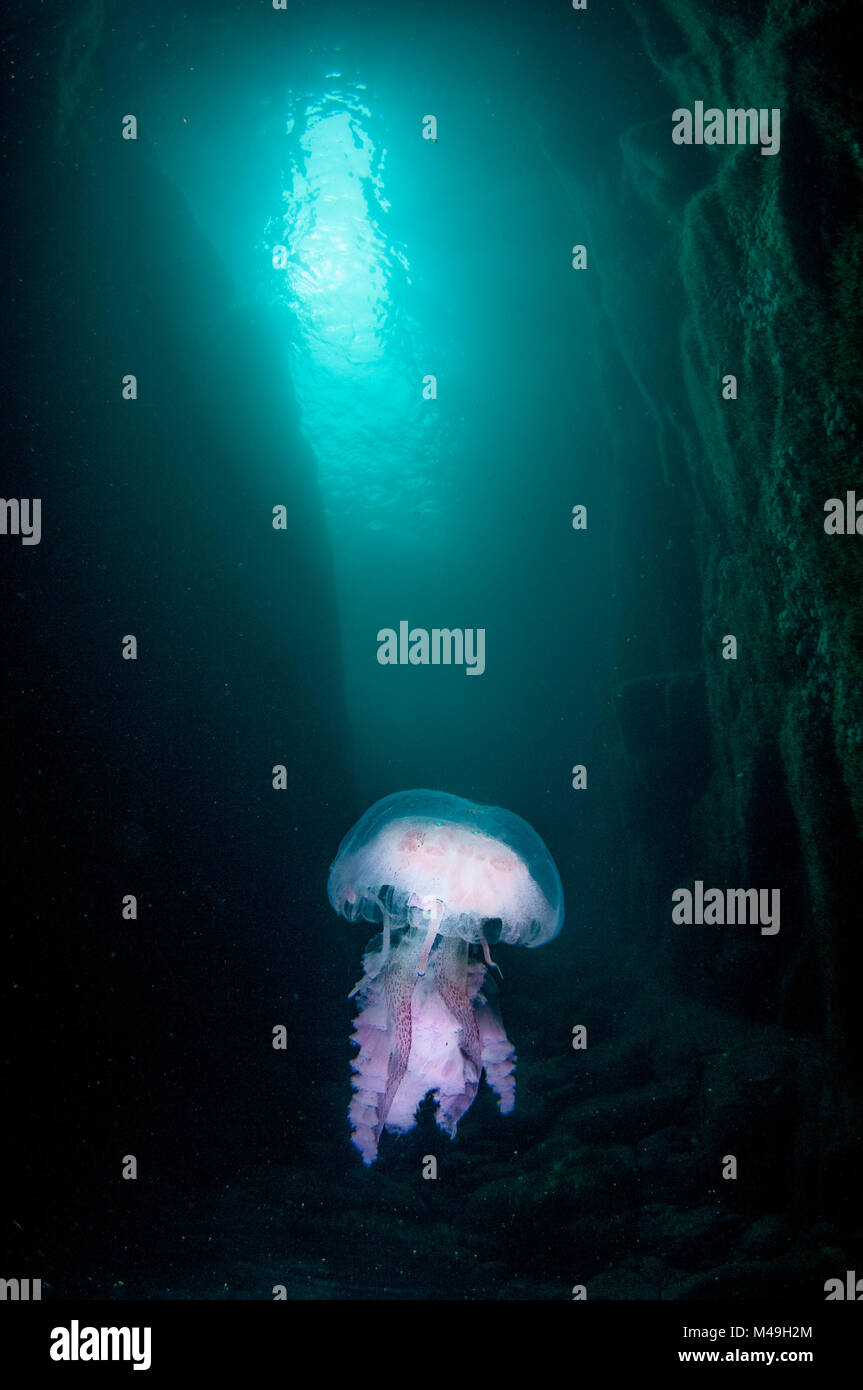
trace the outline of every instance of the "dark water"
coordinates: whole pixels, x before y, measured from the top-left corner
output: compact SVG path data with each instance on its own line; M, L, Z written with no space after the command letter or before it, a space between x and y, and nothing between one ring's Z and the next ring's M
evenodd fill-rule
M52 1297L267 1299L282 1284L291 1298L571 1298L574 1284L596 1299L813 1297L859 1259L859 828L862 823L859 536L825 536L822 503L855 487L860 204L856 111L842 46L844 12L771 21L760 4L460 5L102 5L14 7L5 37L12 111L7 137L4 497L42 499L40 544L3 534L9 1064L7 1268L41 1279ZM351 990L372 928L336 917L326 900L327 871L344 833L379 796L425 786L518 812L540 833L559 868L567 906L562 933L540 951L499 948L501 1010L518 1055L516 1110L502 1117L484 1084L450 1144L426 1103L411 1134L383 1137L377 1164L365 1168L349 1140ZM673 145L670 112L697 102L784 109L781 152ZM781 929L674 924L671 894L695 884L781 891ZM379 631L409 627L483 630L484 668L379 663ZM738 375L739 399L722 402L724 374Z

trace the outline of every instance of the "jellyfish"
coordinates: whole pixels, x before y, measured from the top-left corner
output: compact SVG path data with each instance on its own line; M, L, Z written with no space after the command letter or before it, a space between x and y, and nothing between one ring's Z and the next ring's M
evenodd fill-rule
M437 1124L451 1137L476 1096L482 1072L496 1094L501 1114L511 1113L515 1102L515 1052L501 1021L491 969L499 970L489 951L497 943L538 947L556 936L563 922L563 893L557 869L543 841L520 816L500 808L482 806L448 793L417 790L393 794L375 803L344 838L329 872L328 895L333 909L351 921L359 919L380 924L382 931L366 947L361 978L350 993L358 1001L352 1041L360 1049L352 1062L352 1098L349 1109L352 1139L367 1166L375 1161L382 1132L405 1133L415 1126L417 1110L427 1094L433 1093Z

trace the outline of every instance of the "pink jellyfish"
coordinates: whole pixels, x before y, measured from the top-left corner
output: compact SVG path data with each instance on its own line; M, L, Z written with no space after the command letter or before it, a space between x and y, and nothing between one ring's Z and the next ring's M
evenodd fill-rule
M451 1136L476 1095L482 1070L498 1097L502 1114L514 1109L516 1057L494 1003L481 992L491 960L489 942L539 947L558 933L563 921L563 893L556 866L540 837L519 816L499 808L484 807L447 793L420 790L394 794L375 803L344 838L330 871L327 895L333 908L348 919L382 923L382 933L370 942L363 960L363 976L351 993L359 1004L352 1040L360 1049L352 1063L354 1095L349 1110L354 1142L366 1164L374 1163L383 1129L403 1134L415 1126L418 1106L433 1091L438 1125Z

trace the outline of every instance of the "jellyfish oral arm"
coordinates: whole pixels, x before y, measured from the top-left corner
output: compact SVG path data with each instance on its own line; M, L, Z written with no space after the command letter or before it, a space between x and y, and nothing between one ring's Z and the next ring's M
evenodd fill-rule
M375 1138L379 1140L397 1092L408 1068L412 1042L412 1001L416 980L394 962L387 967L384 987L388 1020L390 1024L390 1042L386 1086L381 1107L379 1112Z
M469 943L458 937L443 936L432 954L426 974L417 974L418 955L425 947L421 931L411 930L395 948L382 976L365 976L358 987L360 1008L354 1024L353 1040L360 1050L352 1065L354 1094L349 1111L354 1141L366 1164L374 1163L384 1128L402 1134L415 1126L417 1109L428 1092L435 1094L437 1124L451 1137L477 1094L482 1070L498 1097L502 1114L513 1109L515 1053L495 1007L480 991L487 973L481 962L469 962Z
M363 959L363 966L364 974L351 990L348 996L349 1000L356 996L367 979L374 979L387 964L391 953L391 923L388 915L384 914L382 936L372 942ZM380 950L371 949L377 945L380 940Z
M427 896L422 896L412 893L409 900L409 907L418 908L429 914L430 921L417 965L417 976L424 976L426 971L430 952L438 933L444 910L444 904L438 899Z
M413 1039L412 1002L418 979L416 968L420 945L417 932L409 931L391 952L382 975L379 968L372 974L366 973L350 993L359 996L359 1009L354 1025L353 1042L361 1049L352 1064L354 1096L349 1111L355 1145L359 1148L366 1165L374 1162L380 1137L408 1067ZM367 953L364 966L378 957Z
M512 1113L515 1103L515 1073L516 1057L514 1047L508 1038L499 1012L493 1002L480 991L484 985L485 969L477 964L470 964L468 968L468 997L472 1001L479 1032L482 1062L487 1082L498 1096L499 1108L502 1114Z
M442 1128L452 1136L461 1117L470 1107L477 1093L482 1069L481 1043L478 1025L467 991L468 943L458 937L446 937L438 949L435 960L435 981L438 993L446 1008L459 1025L460 1033L459 1046L464 1058L463 1090L455 1096L440 1096L438 1122Z

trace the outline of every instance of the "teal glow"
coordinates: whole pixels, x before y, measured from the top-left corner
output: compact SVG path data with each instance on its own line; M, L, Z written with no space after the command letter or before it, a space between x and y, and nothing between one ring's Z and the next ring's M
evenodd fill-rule
M410 267L406 250L390 233L391 208L383 187L386 154L360 84L332 85L333 72L325 96L294 99L287 121L289 163L285 175L282 218L272 224L270 242L284 245L288 253L280 293L293 319L291 374L304 432L316 456L325 507L331 517L374 532L396 526L408 503L416 527L435 516L439 506L441 441L437 405L422 400L421 380L433 355L424 356L419 329L411 313Z
M303 333L307 353L334 373L379 361L384 351L389 296L388 248L378 217L388 209L383 194L383 154L378 158L373 142L359 121L368 111L354 101L349 106L335 92L305 111L305 127L299 139L300 160L295 164L290 188L284 193L289 302Z

